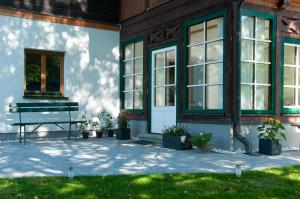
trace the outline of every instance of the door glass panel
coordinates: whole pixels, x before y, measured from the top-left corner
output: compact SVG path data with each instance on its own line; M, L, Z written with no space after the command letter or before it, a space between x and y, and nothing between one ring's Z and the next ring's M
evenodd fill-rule
M170 86L172 87L166 87L166 91L165 89L166 95L166 103L165 101L166 106L175 106L175 90L174 86Z
M165 83L166 85L175 84L175 68L173 67L171 68L166 68L165 71L166 81Z
M175 64L175 51L174 50L166 52L166 66L174 66Z
M159 69L155 70L155 86L163 86L165 83L164 69Z
M37 54L28 54L30 53L26 54L26 91L41 91L41 56Z
M160 68L165 66L164 60L166 58L164 56L166 55L163 53L158 53L156 54L155 55L155 68Z
M46 91L49 92L59 92L60 90L60 71L61 61L59 56L52 55L48 55L47 57L46 55Z
M203 95L204 87L200 86L196 86L198 87L192 87L188 88L188 108L192 110L200 110L204 109L204 104Z
M163 107L165 104L165 87L158 87L160 88L155 88L155 106L158 107Z

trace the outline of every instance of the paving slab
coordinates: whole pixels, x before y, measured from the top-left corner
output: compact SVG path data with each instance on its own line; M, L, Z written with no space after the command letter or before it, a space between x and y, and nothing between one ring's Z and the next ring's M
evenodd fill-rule
M243 154L201 153L197 150L181 151L173 150L151 145L140 145L134 144L130 141L118 141L113 138L101 138L84 140L80 139L72 140L51 140L33 141L29 142L25 145L17 143L4 143L0 144L0 177L12 177L45 176L66 176L69 167L74 167L75 175L108 175L131 174L170 173L197 173L202 172L225 173L233 173L235 164L242 164L243 170L259 170L269 168L293 165L300 165L300 151L294 151L284 152L278 156L267 156L263 155L257 156L251 156Z

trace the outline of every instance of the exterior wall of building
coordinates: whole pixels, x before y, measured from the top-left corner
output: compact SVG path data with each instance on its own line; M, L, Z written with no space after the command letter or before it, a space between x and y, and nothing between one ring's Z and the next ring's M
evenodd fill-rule
M18 122L18 114L9 114L8 105L12 102L19 102L58 101L56 100L47 100L27 99L23 98L24 92L24 50L25 48L65 52L64 63L64 96L68 98L67 100L79 102L80 112L73 112L74 118L78 118L83 114L94 115L105 109L112 113L115 119L119 112L119 57L118 53L119 49L119 32L92 28L66 25L7 16L0 16L0 75L0 133L5 133L16 132L19 130L10 126L11 123ZM68 116L62 113L50 115L37 113L29 114L23 114L24 121L42 120L62 118ZM59 129L46 126L40 130L59 130ZM29 131L33 127L26 129Z

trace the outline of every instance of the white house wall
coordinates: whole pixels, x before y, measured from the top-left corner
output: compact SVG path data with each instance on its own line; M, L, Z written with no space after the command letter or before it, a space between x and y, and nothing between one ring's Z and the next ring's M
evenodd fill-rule
M15 132L19 130L10 126L11 123L18 122L18 115L8 113L8 104L12 102L44 101L42 100L31 100L23 98L24 90L24 49L27 48L65 52L64 67L64 82L65 96L71 101L79 102L81 112L74 113L74 117L78 117L84 113L91 115L95 115L105 108L116 118L119 112L119 56L118 52L119 38L119 32L67 25L7 16L0 16L0 133ZM24 114L25 121L38 120L36 119L45 120L45 115L48 120L50 115L34 113L32 114ZM58 113L58 115L52 115L53 119L66 116ZM56 128L48 127L43 127L42 130L56 130Z

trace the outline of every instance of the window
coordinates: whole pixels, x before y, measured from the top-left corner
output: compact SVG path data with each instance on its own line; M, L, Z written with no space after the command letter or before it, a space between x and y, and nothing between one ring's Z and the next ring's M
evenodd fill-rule
M124 100L123 105L124 109L130 110L137 109L143 109L143 41L140 41L136 42L130 43L124 46L124 53L123 68L124 71L123 76L123 98Z
M284 48L283 73L283 80L284 78L283 85L283 104L284 108L289 109L291 109L300 108L300 44L284 43Z
M25 50L25 96L63 96L63 80L63 67L64 53L54 52L50 52L34 50Z
M223 109L223 55L224 47L223 36L224 29L223 25L224 21L224 17L219 17L211 20L203 21L200 23L194 24L188 27L187 58L187 75L187 108L190 110L219 110Z
M271 47L272 43L271 34L271 21L266 19L250 16L242 16L241 21L242 26L241 33L242 37L241 46L241 110L271 110L271 80L272 58Z

